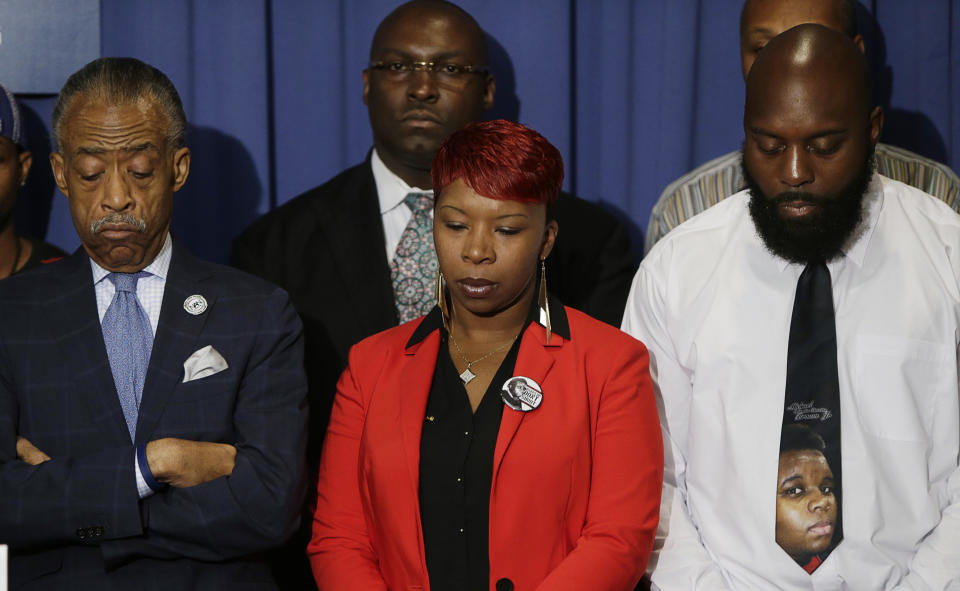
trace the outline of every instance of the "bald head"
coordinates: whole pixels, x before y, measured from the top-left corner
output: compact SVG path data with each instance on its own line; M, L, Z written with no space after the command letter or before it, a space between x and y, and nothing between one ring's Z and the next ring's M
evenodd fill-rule
M802 95L811 100L821 100L845 108L848 101L860 108L864 118L870 113L872 106L872 84L868 63L856 44L846 35L820 25L804 24L793 28L772 39L758 57L747 78L747 98L745 112L767 108L773 96L787 93L795 100Z
M370 56L371 66L363 72L363 99L368 108L376 153L386 166L412 187L429 188L431 160L445 138L468 123L479 119L494 104L495 80L487 68L487 51L484 33L470 15L454 4L441 0L413 0L398 7L381 22L374 36ZM428 71L426 64L433 65Z
M453 24L462 38L464 43L475 50L482 63L486 65L487 55L486 41L482 29L472 16L457 5L445 0L412 0L396 8L381 21L374 35L371 46L370 59L375 60L377 55L385 49L384 45L388 40L394 29L414 23L424 24L441 19Z
M872 154L882 128L882 109L871 107L870 73L865 58L855 43L844 34L819 25L799 25L772 39L759 55L748 76L744 117L745 140L743 150L744 179L751 193L750 212L760 236L772 253L797 263L830 260L840 254L861 220L863 197L873 176Z

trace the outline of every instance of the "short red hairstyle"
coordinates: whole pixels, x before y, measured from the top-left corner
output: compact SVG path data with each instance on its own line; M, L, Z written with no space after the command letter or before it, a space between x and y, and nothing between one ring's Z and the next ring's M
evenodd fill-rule
M477 194L493 199L545 204L549 207L553 205L559 194L564 175L562 158L558 150L536 131L517 123L500 119L471 123L450 135L441 145L432 161L431 178L434 191L438 195L443 188L460 178Z

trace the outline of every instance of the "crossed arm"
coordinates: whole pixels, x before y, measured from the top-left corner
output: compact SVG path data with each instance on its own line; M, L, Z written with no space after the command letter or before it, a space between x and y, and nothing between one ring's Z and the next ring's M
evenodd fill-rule
M146 447L146 454L150 470L156 480L177 488L186 488L198 485L223 476L229 476L233 471L236 455L236 449L233 445L220 443L194 441L175 438L164 438L152 441ZM18 436L16 447L18 459L35 466L51 459L48 455L22 436Z

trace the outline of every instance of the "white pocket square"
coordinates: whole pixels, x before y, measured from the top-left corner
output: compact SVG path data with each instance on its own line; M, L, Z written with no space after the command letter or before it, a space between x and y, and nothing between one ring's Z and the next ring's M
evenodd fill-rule
M210 344L193 353L183 364L184 370L184 376L183 383L202 378L218 373L228 368L228 364L221 354L215 349Z

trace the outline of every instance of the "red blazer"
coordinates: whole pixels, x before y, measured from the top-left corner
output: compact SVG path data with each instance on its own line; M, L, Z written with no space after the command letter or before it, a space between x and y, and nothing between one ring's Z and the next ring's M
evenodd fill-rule
M658 518L663 461L661 436L645 347L629 335L567 307L570 341L554 333L548 346L544 328L532 322L523 334L514 374L534 379L543 389L541 406L527 413L504 408L495 451L489 515L490 589L628 591L637 583L651 554ZM420 437L440 343L439 330L407 348L419 320L374 335L351 349L348 368L341 377L319 469L318 502L308 554L320 591L429 590L418 498Z

